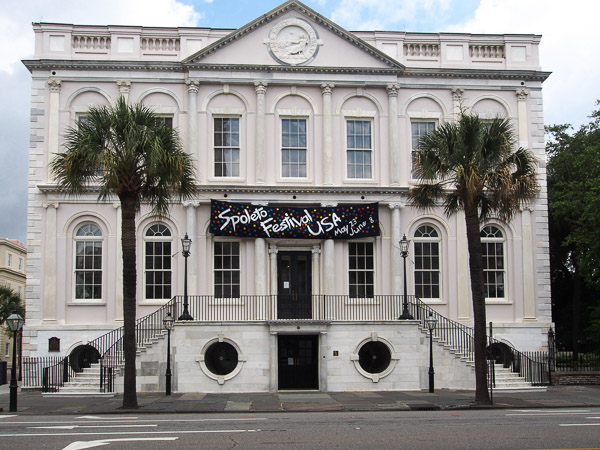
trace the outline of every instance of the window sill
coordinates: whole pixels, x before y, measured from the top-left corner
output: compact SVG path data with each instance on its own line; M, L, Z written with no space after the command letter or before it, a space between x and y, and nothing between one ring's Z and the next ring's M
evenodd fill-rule
M486 305L512 305L513 303L512 301L505 299L486 299L485 301Z
M72 301L67 303L67 306L106 306L106 302L102 301Z
M156 300L158 299L153 299L151 300L144 300L138 305L143 306L161 306L167 303L170 299Z

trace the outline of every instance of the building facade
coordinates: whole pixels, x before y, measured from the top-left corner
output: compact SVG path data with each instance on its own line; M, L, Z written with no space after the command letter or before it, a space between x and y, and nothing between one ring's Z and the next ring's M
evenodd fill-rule
M26 282L26 272L27 250L24 244L16 240L11 240L4 238L0 238L0 285L8 287L25 302ZM0 333L0 359L8 362L12 361L12 338L2 330Z
M519 145L530 149L538 159L540 194L509 223L491 219L482 229L486 267L487 312L497 338L522 351L543 348L551 318L542 85L549 74L541 70L537 52L541 36L347 31L301 3L291 0L237 30L34 24L36 52L33 60L23 61L32 74L30 168L29 183L27 323L24 340L26 355L65 355L123 324L119 200L98 202L96 192L77 198L61 195L48 168L53 154L62 151L61 141L66 128L83 120L90 105L110 105L120 96L149 106L177 130L197 164L198 196L191 201L173 204L168 219L156 220L144 204L137 220L138 317L143 317L159 309L187 287L194 321L178 322L173 330L174 388L183 391L260 391L293 388L332 390L363 389L422 389L427 371L427 337L415 321L398 321L404 289L403 263L406 267L406 291L441 315L466 326L472 325L465 219L461 213L446 218L442 209L420 211L407 204L407 192L415 182L411 165L419 137L443 123L455 120L463 109L486 118L508 116L518 133ZM435 353L442 366L439 387L472 387L472 368L463 368L439 347ZM162 383L164 342L138 361L142 389L155 389ZM187 234L192 241L188 259L182 257L180 240ZM408 258L403 259L399 243L404 235L410 240Z

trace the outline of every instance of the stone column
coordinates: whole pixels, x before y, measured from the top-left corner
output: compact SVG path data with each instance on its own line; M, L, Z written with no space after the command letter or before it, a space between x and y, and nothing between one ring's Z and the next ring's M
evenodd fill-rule
M188 130L187 137L187 141L188 153L194 156L196 160L199 160L198 155L198 122L197 99L197 95L199 88L199 82L187 78L186 83L188 91L188 122L187 126ZM198 177L201 181L202 171L201 167L198 167Z
M266 98L267 83L261 81L257 81L254 83L257 97L256 114L256 123L255 160L255 168L256 184L264 184L266 180L266 171L265 166L266 162L265 135Z
M277 256L278 250L276 245L270 245L269 250L270 272L270 287L271 305L270 312L271 310L271 315L270 319L274 321L277 317L277 295L278 291L277 268Z
M269 339L270 341L270 346L269 383L269 392L277 392L278 388L277 380L278 378L278 356L277 352L278 336L277 332L271 330Z
M535 263L533 251L533 236L531 218L531 214L533 207L527 206L522 209L522 256L523 288L523 320L532 321L536 321L535 300L535 291L534 280L535 282L534 267Z
M123 270L122 247L122 210L120 202L114 202L113 206L116 212L116 252L115 295L115 303L114 307L115 321L119 322L123 322Z
M456 212L456 265L457 287L457 316L458 320L465 321L469 320L470 314L470 293L469 284L470 276L468 267L468 248L466 234L466 230L465 213L463 209Z
M335 248L333 239L327 239L324 241L323 254L323 263L326 270L324 270L324 292L325 296L331 296L335 295L335 259L334 250ZM332 320L336 318L333 315L333 309L332 307L333 297L330 297L326 306L326 320Z
M312 247L312 303L313 319L321 320L324 318L319 315L320 309L320 256L321 250L319 245L317 245Z
M332 111L332 91L335 84L327 83L321 84L323 101L323 158L322 163L323 185L333 185L333 156Z
M392 212L391 235L391 271L392 277L391 281L392 293L394 295L402 295L401 287L402 283L402 260L399 241L400 242L402 233L400 231L401 226L400 215L400 211L404 206L404 204L400 202L390 203L388 205Z
M198 255L199 251L198 240L198 235L196 227L196 209L199 205L199 201L184 201L183 205L186 209L186 225L188 237L192 240L190 248L190 254L188 258L188 289L189 295L199 295L198 286Z
M400 184L400 154L399 141L398 118L398 100L399 84L391 84L387 86L389 115L388 119L389 137L389 155L390 185L396 185Z
M45 232L46 238L44 251L44 277L43 322L56 323L56 298L57 262L57 210L60 203L48 203L43 205L46 210L46 227Z
M462 105L464 89L459 87L455 87L450 91L452 91L453 103L453 117L455 121L458 120L459 115L460 116Z
M519 146L525 148L529 148L528 129L527 99L530 93L530 90L526 88L520 88L516 90L517 100L518 126L518 132Z
M52 159L55 154L59 153L59 136L60 132L59 127L60 116L59 118L61 80L50 78L47 82L50 92L49 98L48 113L49 117L48 122L48 163ZM53 179L49 163L48 166L48 181Z
M123 80L119 80L116 82L119 88L120 95L123 96L126 103L129 103L129 97L130 91L131 81Z

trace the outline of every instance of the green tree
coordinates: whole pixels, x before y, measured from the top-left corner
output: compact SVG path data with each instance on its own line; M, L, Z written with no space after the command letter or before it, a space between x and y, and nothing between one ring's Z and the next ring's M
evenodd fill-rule
M600 305L597 298L600 287L600 206L600 109L591 114L591 121L572 134L570 125L553 125L545 128L549 138L546 148L548 159L547 169L551 241L553 305L562 313L555 315L557 321L566 316L571 318L570 324L557 323L557 328L570 329L573 351L577 352L578 341L587 338L599 339L600 335ZM561 314L567 310L569 314Z
M15 311L23 317L25 317L25 312L23 304L21 302L21 298L11 289L6 286L0 285L0 325L4 324L6 319Z
M482 250L480 234L482 222L492 215L509 222L521 204L534 198L538 190L535 172L535 158L529 151L521 148L515 149L516 137L508 119L498 118L486 122L475 115L463 113L457 122L445 123L421 139L416 161L416 173L420 183L409 191L409 197L413 205L422 208L433 208L441 203L448 217L459 210L464 210L465 215L474 320L474 341L476 385L475 403L490 404L487 386L486 339L486 320Z
M98 201L118 197L122 210L123 301L124 325L123 343L125 362L123 408L137 408L135 360L136 354L135 326L136 314L136 252L135 217L142 202L149 203L158 216L168 214L170 200L175 196L182 199L191 198L195 192L194 164L190 154L184 151L177 133L174 129L161 123L151 109L139 104L129 106L122 96L114 106L103 106L90 108L87 120L79 122L78 127L68 129L65 138L65 152L58 154L51 164L51 168L58 184L66 194L79 195L99 189Z

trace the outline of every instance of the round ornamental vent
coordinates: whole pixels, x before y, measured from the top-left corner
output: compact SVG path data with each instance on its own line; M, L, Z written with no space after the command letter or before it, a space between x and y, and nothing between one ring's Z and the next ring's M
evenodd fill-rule
M238 352L234 346L226 342L215 342L207 348L205 355L205 364L208 370L214 374L220 376L227 375L234 371L238 364Z
M372 374L379 374L385 371L390 365L392 357L389 347L384 343L380 341L371 341L363 344L358 353L360 367L366 372Z

